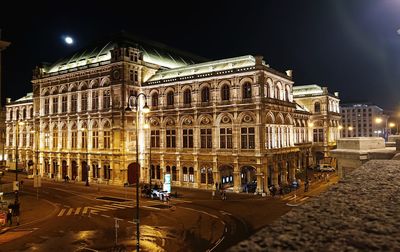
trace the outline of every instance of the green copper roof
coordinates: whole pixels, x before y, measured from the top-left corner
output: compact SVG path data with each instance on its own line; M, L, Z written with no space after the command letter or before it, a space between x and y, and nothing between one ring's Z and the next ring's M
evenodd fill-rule
M179 50L170 47L161 43L152 41L134 36L125 32L121 32L115 35L109 36L94 43L93 44L82 49L69 56L62 59L51 65L46 67L45 72L50 73L64 70L89 64L109 60L111 59L111 54L110 52L113 48L129 46L138 48L143 54L143 61L159 65L165 68L175 68L206 61L207 59Z

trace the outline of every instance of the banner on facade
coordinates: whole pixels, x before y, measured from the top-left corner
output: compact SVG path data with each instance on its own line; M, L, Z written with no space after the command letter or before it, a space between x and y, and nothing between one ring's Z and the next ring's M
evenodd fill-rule
M170 174L166 174L165 173L164 178L163 190L169 192L167 193L171 193L171 176Z

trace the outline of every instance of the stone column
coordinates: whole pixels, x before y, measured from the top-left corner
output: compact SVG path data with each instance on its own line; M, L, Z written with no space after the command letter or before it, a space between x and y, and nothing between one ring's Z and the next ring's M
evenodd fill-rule
M234 189L233 187L234 192L240 192L241 190L241 181L240 174L239 165L237 160L235 160L234 165L233 177L234 185Z
M279 186L278 185L278 178L279 174L278 165L277 161L274 161L273 163L273 167L272 182L275 187Z

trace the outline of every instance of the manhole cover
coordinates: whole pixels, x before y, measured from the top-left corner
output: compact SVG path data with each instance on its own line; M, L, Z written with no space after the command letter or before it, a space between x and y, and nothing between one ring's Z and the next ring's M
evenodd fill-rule
M170 205L160 204L158 205L152 205L151 207L155 208L164 209L171 208L171 206Z
M119 202L125 202L129 200L119 198L111 197L103 196L105 197L98 197L95 199L100 200L110 201Z

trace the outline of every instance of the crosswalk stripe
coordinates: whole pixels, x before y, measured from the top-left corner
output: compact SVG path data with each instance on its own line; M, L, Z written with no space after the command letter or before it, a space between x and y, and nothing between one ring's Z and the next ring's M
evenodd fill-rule
M78 207L75 212L74 214L76 215L79 214L81 207Z
M101 208L97 207L90 207L90 209L98 212L99 211L108 211L108 209ZM91 212L93 212L92 210Z
M63 215L66 210L67 209L61 209L60 213L59 211L58 217L61 217Z
M89 207L84 207L82 214L86 214L88 211Z
M125 206L113 205L111 206L115 208L125 209L126 207Z
M75 209L71 208L70 208L66 215L68 216L72 214L72 211Z
M114 203L114 205L124 206L125 207L130 208L134 208L133 204L129 203Z
M115 208L105 206L99 205L93 207L106 210L115 210Z

